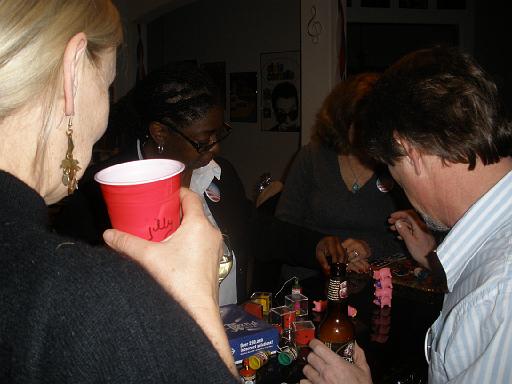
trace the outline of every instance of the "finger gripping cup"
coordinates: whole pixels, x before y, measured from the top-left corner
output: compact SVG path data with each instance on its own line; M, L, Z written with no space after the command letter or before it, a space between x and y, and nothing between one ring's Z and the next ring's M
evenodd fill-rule
M110 219L113 227L151 241L159 242L165 239L179 227L180 221L180 203L179 194L181 182L180 175L184 168L183 164L177 161L165 159L149 159L114 165L99 172L95 175L95 179L100 185L104 199L106 203Z

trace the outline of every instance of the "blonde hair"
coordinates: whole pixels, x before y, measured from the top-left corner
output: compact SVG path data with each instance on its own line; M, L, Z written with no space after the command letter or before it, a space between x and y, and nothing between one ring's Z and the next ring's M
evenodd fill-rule
M118 12L109 0L1 0L0 5L0 121L25 105L29 100L43 95L49 104L46 108L51 108L57 87L65 48L69 40L77 33L84 32L88 38L87 55L94 63L98 63L99 53L107 48L116 47L122 41L122 31Z
M38 174L44 174L47 165L45 159L48 141L55 124L51 122L59 90L63 88L63 78L62 74L63 58L67 44L76 33L84 32L87 38L86 55L93 65L99 67L101 52L116 47L122 42L122 29L118 12L110 0L0 0L0 124L8 117L34 102L39 104L41 115L41 127L34 127L34 134L38 136L38 143L34 159Z

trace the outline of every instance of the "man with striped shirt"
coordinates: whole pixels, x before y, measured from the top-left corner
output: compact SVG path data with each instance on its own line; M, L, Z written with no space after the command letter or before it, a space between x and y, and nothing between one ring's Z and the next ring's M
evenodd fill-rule
M434 253L422 248L427 235L404 222L398 222L397 227L413 256L426 267L441 266L445 274L448 289L440 316L430 329L426 342L426 354L429 361L429 383L512 383L512 213L512 127L501 115L496 86L472 58L453 49L437 47L414 52L405 56L387 70L368 99L362 120L363 140L372 156L388 164L391 174L402 187L417 210L432 228L451 230ZM355 366L332 360L322 347L313 344L314 351L304 372L313 383L338 382L325 379L328 371L346 382L371 382L362 350L358 352Z

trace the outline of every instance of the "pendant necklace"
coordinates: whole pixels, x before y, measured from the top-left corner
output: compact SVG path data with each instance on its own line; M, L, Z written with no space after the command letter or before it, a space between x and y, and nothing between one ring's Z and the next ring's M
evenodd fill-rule
M347 155L347 159L349 167L350 170L354 178L354 181L351 188L351 192L355 194L356 193L361 189L361 185L358 182L358 178L352 167L349 155Z

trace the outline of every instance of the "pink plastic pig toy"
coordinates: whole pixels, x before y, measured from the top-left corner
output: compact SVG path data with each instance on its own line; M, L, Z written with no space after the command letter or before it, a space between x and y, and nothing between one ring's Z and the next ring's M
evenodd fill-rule
M380 280L376 280L375 284L374 284L376 288L391 288L393 287L392 283L392 279L389 277L384 277Z
M373 274L373 278L377 280L381 280L381 279L386 277L390 278L392 277L390 268L389 267L385 267L377 270L374 270Z
M381 289L376 289L374 295L379 298L383 297L387 297L392 298L392 288L379 288Z
M385 306L391 307L391 298L387 296L383 296L381 297L377 297L373 302L377 305L378 305L382 308Z

